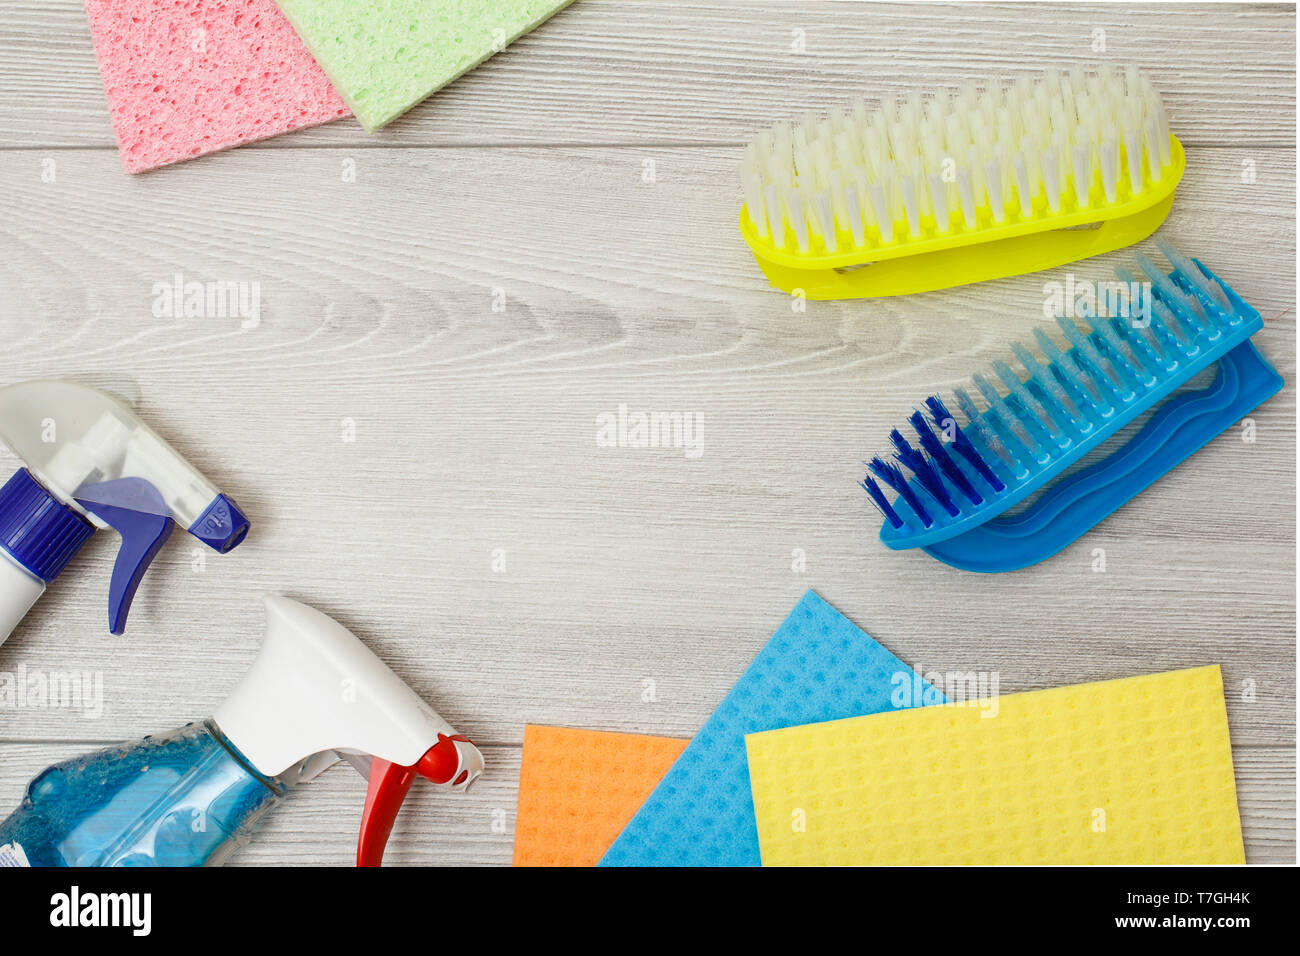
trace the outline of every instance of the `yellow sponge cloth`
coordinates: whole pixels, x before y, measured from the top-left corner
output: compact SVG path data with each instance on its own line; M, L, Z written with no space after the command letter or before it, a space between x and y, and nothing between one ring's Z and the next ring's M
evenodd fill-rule
M996 697L984 702L918 708L753 734L746 739L762 861L766 865L971 864L1226 864L1244 862L1221 673L1214 666Z
M525 729L514 850L514 866L595 866L686 747L687 740L622 733L527 725Z

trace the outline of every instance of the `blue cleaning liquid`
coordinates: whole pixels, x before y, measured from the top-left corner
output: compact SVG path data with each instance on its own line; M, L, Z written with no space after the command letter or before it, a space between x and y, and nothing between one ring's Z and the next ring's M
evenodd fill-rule
M0 848L15 843L32 866L193 866L219 863L247 840L259 819L283 798L285 787L256 773L211 721L90 754L51 766L29 783L22 805L0 825Z

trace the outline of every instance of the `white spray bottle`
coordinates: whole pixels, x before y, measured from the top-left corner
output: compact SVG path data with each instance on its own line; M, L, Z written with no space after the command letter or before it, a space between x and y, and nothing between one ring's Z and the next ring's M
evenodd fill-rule
M252 668L211 719L52 766L31 781L21 806L0 825L0 866L190 866L219 864L250 838L258 822L294 787L343 759L369 778L355 859L360 866L379 866L397 813L417 776L442 790L465 791L483 772L483 755L460 735L347 629L318 611L283 597L267 596L267 639Z
M122 540L110 581L109 620L111 633L121 634L139 582L177 523L220 554L230 551L245 538L250 525L239 508L125 406L102 391L66 382L36 381L0 388L0 439L27 463L0 490L0 644L7 637L96 529L114 528Z

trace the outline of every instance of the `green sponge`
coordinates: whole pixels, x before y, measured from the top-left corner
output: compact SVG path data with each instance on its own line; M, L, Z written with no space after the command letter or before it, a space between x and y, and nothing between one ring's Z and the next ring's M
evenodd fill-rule
M554 15L574 0L278 0L280 7L337 90L366 129L373 132Z

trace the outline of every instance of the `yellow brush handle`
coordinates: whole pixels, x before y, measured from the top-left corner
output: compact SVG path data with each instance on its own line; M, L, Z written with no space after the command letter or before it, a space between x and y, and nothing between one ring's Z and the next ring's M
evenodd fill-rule
M1105 221L1099 227L1067 229L1027 234L986 243L879 261L872 264L841 269L799 269L772 262L754 253L759 265L774 286L790 294L800 290L810 300L828 300L903 295L1034 272L1108 252L1139 242L1154 232L1169 213L1175 195L1172 191L1156 204L1130 216Z

